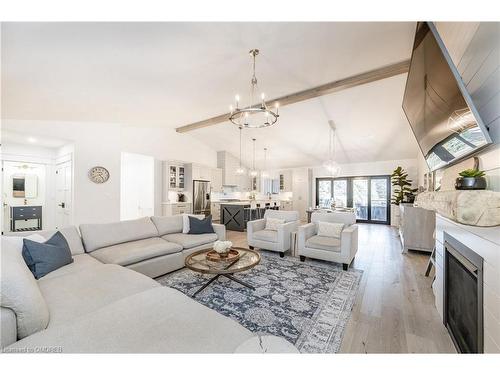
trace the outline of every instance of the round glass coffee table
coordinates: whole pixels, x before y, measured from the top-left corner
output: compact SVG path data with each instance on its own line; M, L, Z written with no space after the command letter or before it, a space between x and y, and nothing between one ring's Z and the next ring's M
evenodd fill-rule
M215 281L220 277L223 276L244 286L252 289L256 289L253 286L234 277L234 273L242 272L250 269L256 266L261 260L260 254L256 251L240 247L232 247L231 249L239 251L239 258L235 260L225 261L214 261L207 259L207 253L213 250L209 249L198 251L188 256L185 260L185 266L193 271L205 274L212 274L216 275L194 293L193 297L199 293Z

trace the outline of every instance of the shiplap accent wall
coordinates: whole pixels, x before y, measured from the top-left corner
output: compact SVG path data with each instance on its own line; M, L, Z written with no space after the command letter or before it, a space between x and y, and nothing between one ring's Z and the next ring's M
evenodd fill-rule
M489 132L495 144L480 154L480 168L486 170L490 189L500 192L500 23L493 23L437 22L436 26L472 98L485 125L489 127ZM436 249L437 253L436 280L433 285L438 311L442 312L442 280L443 276L442 265L442 232L446 231L475 251L484 258L484 303L485 353L500 353L500 280L499 271L500 267L498 253L500 246L498 228L483 228L464 226L438 216L436 232Z
M478 23L458 22L437 22L436 27L472 98L485 125L489 127L489 132L495 144L479 155L480 163L480 168L486 170L489 180L489 188L496 191L500 191L500 22L482 22Z

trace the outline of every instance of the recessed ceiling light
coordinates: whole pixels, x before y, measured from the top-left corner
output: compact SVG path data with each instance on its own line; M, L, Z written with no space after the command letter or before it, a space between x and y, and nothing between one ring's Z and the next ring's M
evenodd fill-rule
M32 143L36 143L37 141L37 139L33 137L28 137L28 142Z

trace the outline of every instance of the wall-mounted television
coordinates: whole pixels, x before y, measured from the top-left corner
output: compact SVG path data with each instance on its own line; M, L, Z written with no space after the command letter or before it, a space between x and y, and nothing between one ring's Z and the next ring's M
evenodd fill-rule
M419 22L417 26L408 76L403 101L403 108L420 148L431 171L445 167L475 153L492 142L487 129L481 120L469 94L438 33L433 23L429 22Z

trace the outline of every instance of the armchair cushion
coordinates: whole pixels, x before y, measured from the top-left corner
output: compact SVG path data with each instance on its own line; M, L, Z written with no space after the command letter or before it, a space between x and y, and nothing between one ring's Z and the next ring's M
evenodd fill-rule
M285 223L285 221L284 219L274 218L266 218L266 221L265 230L270 231L276 231L278 230L278 226Z
M318 222L318 235L320 236L331 237L335 238L340 239L341 233L344 227L344 223Z
M339 238L330 237L317 235L315 235L306 240L306 247L315 249L328 250L326 251L341 252L341 242Z
M278 232L275 230L270 230L264 229L266 230L262 230L254 232L253 237L255 239L268 242L274 242L274 243L278 242Z

